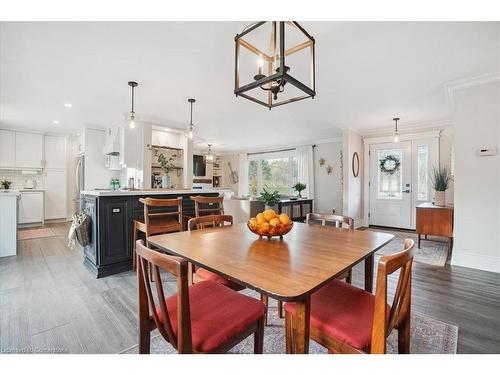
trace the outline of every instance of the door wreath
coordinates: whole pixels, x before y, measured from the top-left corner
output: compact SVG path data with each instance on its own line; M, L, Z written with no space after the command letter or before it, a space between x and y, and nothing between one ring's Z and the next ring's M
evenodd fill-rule
M392 175L398 171L400 167L400 160L396 157L393 155L387 155L386 157L380 160L380 170L385 173Z

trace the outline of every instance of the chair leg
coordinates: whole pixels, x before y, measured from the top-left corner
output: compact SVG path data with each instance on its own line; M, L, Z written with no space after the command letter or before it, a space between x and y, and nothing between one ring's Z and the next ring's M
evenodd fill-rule
M293 315L285 311L285 322L286 344L286 353L289 354L293 354L294 352L294 346L295 348L293 333Z
M137 264L136 253L136 248L137 234L137 230L134 223L133 238L132 250L133 266L133 270L136 271Z
M254 334L254 354L262 354L263 352L264 329L265 323L265 316L263 316L258 320L258 324L257 329Z
M349 269L348 272L346 279L346 283L351 284L352 282L352 269Z
M410 352L410 317L408 316L402 321L398 327L398 353L401 354L409 354Z
M264 319L264 325L268 326L267 325L268 307L268 296L262 293L261 294L260 299L262 303L266 306L266 313Z
M283 302L280 300L278 300L278 315L280 319L283 318Z

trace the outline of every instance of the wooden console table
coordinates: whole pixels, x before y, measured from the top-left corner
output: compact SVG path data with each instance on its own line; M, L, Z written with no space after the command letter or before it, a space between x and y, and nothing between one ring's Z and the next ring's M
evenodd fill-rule
M427 239L427 235L432 235L446 237L448 238L448 255L451 252L453 240L453 206L436 206L430 203L422 203L416 207L416 230L418 237L418 248L420 248L421 236L423 233Z
M278 204L278 210L279 214L284 213L288 214L292 221L305 221L307 213L313 213L313 199L301 198L303 199L298 199L294 200L290 199L282 199ZM297 216L294 215L294 207L299 206L299 215Z

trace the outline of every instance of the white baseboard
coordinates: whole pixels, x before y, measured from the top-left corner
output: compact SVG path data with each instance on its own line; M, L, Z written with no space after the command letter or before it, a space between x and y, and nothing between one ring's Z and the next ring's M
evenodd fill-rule
M481 255L476 253L464 251L453 249L452 257L451 261L451 265L455 265L470 268L478 269L491 272L500 273L500 257Z

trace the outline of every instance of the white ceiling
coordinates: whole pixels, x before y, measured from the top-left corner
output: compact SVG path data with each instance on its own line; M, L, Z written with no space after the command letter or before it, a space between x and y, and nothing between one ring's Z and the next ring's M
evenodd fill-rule
M361 130L391 126L394 115L401 117L401 125L450 119L449 107L443 84L447 82L499 71L499 23L448 22L303 22L303 26L316 38L317 58L317 97L269 110L245 99L234 97L234 36L248 23L236 22L179 22L31 23L0 23L0 122L3 127L31 129L52 132L76 133L83 124L104 127L119 124L129 110L130 92L126 82L133 79L139 82L136 99L136 111L139 119L184 129L189 120L188 97L195 97L194 120L200 136L221 150L267 147L339 137L341 128L348 127ZM72 103L74 108L68 109L62 105L66 102ZM60 120L60 125L54 125L52 120Z

